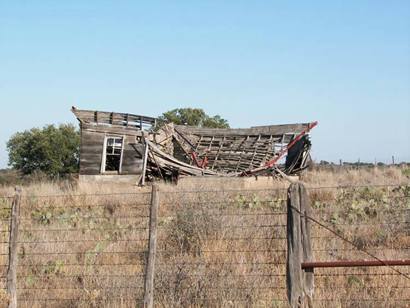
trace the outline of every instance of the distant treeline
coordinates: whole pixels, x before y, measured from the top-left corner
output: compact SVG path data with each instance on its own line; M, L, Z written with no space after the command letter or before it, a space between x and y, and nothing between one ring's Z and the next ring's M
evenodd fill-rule
M375 163L356 161L358 162L347 162L340 160L339 163L330 162L325 160L321 160L320 162L315 164L317 166L345 166L350 167L372 167L377 166L381 167L386 166L397 166L410 167L410 163L404 162L397 163L393 164L393 163L389 164L381 162L375 162Z

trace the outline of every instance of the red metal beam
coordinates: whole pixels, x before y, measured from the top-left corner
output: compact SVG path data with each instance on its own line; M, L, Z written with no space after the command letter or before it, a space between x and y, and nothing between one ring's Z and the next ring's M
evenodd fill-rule
M362 267L385 266L410 266L410 259L403 259L401 260L357 260L353 261L345 260L335 261L313 262L303 262L301 265L302 269L321 268L349 267Z
M193 151L191 155L192 158L198 168L202 168L202 169L206 168L208 164L208 159L206 155L202 160L200 160L198 159L198 155L197 152Z

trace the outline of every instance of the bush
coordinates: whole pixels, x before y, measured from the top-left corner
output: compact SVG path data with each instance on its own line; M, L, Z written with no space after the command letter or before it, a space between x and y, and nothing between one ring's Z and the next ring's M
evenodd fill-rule
M53 125L48 125L41 129L35 128L14 134L7 143L7 147L9 152L9 165L20 171L25 175L30 175L36 172L42 172L49 176L61 175L71 173L76 173L78 170L79 150L80 138L78 130L72 124L64 124L57 127Z

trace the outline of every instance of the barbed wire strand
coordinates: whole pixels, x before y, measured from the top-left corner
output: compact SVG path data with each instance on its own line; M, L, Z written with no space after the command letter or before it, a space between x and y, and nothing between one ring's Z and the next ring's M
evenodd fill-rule
M328 231L332 233L339 238L348 243L358 250L366 254L379 262L385 266L389 267L391 269L401 275L410 280L410 276L407 274L403 273L399 270L394 267L389 265L381 259L377 257L377 256L358 246L352 241L348 239L342 235L338 232L327 226L323 223L307 214L303 213L298 209L295 207L291 205L289 205L289 207L296 211L302 218L305 217Z

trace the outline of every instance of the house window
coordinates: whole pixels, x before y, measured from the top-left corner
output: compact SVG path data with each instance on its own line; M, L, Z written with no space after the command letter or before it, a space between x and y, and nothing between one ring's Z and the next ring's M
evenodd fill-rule
M109 171L116 172L120 172L121 170L122 154L123 142L123 138L121 137L106 137L105 148L105 160L104 171L107 172L111 172Z

